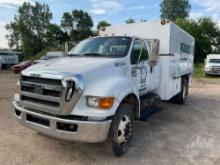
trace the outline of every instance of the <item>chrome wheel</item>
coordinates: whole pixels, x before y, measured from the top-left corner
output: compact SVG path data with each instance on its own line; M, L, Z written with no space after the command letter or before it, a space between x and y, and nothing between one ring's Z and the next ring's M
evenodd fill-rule
M117 139L119 144L122 145L126 144L131 138L132 132L132 123L130 118L126 115L124 115L121 119L121 121L120 121L117 133Z
M112 148L116 156L120 156L124 154L129 148L133 133L134 114L133 109L132 111L131 105L127 104L121 104L118 109L114 117L112 122L110 138L112 138Z

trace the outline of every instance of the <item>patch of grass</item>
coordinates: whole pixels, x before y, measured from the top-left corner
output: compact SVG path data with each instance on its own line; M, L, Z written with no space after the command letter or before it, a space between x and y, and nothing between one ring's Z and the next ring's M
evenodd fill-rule
M194 67L194 76L197 78L201 78L205 77L204 72L204 64L200 63L199 64L195 64Z
M204 71L204 64L200 64L202 63L198 64L195 64L194 67L194 76L198 81L199 79L199 82L207 83L216 84L220 84L220 76L205 76Z

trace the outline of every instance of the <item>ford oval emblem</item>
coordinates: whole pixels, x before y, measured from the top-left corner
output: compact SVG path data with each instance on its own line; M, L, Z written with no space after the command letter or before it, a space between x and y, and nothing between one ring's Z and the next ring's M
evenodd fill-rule
M36 86L34 89L34 93L36 93L42 95L43 93L43 89L40 87Z
M37 77L38 78L42 76L39 74L30 74L31 77Z

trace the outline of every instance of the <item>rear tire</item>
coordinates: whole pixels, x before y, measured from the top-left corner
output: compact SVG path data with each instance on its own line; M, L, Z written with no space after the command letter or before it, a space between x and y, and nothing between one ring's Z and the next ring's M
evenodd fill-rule
M180 104L180 105L185 103L186 98L188 94L188 89L189 87L188 83L189 83L187 78L183 77L182 76L181 89L180 93L179 93L171 100L175 103Z
M130 141L132 137L133 126L134 120L134 114L132 108L128 105L130 104L124 104L120 105L114 117L113 118L112 124L111 126L110 139L112 143L112 147L113 151L116 156L120 156L124 154L129 149Z

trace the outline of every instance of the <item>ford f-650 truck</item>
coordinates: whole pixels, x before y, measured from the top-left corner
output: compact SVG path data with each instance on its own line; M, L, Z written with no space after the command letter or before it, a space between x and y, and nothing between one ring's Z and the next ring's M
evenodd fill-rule
M177 103L183 104L188 94L188 89L191 83L193 69L194 49L194 38L173 23L168 21L155 21L153 22L139 23L120 25L102 28L98 36L89 38L82 41L68 53L67 57L51 60L41 64L37 64L25 70L21 74L20 80L17 84L16 92L13 103L14 108L13 111L18 122L25 126L49 136L65 140L86 142L93 143L102 142L109 138L112 144L114 153L118 156L126 152L133 134L133 123L142 117L154 101L162 100L167 101L171 99Z

